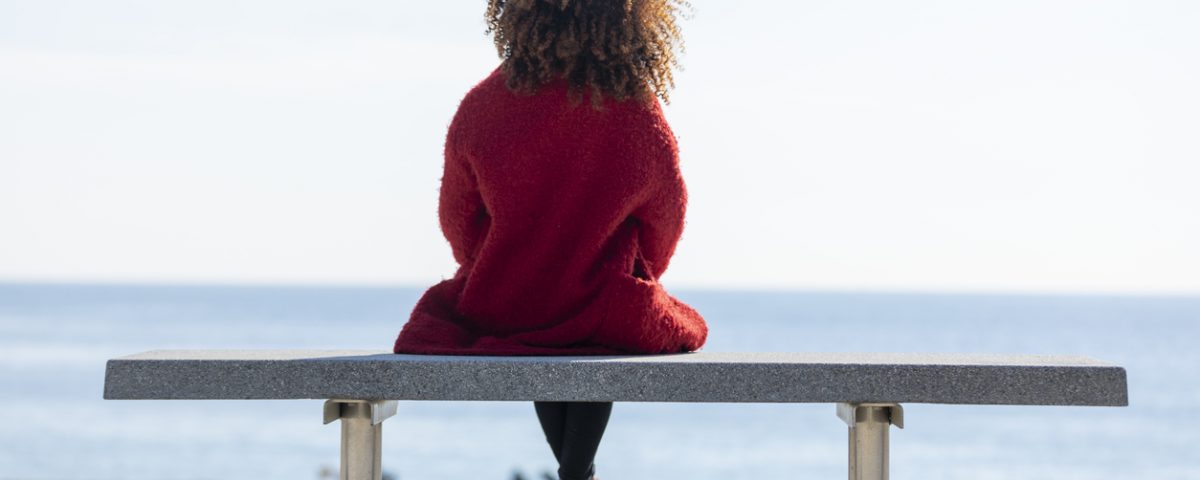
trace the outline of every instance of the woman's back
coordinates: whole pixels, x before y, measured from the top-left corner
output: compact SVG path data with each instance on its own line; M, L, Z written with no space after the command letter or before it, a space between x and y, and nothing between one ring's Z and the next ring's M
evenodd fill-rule
M438 212L441 227L460 266L453 277L429 288L418 302L395 342L395 353L498 355L657 353L692 351L702 347L707 335L706 323L697 312L668 294L657 280L665 271L682 232L687 197L679 170L677 146L656 98L666 99L679 35L674 16L683 0L489 0L486 18L503 63L463 99L447 134ZM596 480L594 459L612 409L611 402L534 402L538 419L557 462L560 480Z
M650 353L693 350L702 346L707 330L700 315L665 292L656 280L665 270L682 230L687 195L679 174L676 144L656 99L603 100L598 106L569 100L566 81L548 83L531 96L508 90L503 73L499 68L464 98L448 132L438 218L461 266L454 277L435 286L422 298L396 344L396 352L427 353L527 354Z

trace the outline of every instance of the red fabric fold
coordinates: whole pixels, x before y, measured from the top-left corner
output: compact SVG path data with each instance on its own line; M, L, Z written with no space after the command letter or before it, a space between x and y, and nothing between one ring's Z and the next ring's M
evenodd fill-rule
M569 101L565 81L544 85L534 96L509 92L499 68L465 96L448 130L438 212L440 224L459 267L454 277L431 286L420 299L394 344L395 353L491 355L573 355L684 352L701 348L708 334L701 314L667 293L657 279L665 272L683 229L687 195L680 172L677 145L657 100L618 102L606 97L602 109L593 109L588 98L576 105Z

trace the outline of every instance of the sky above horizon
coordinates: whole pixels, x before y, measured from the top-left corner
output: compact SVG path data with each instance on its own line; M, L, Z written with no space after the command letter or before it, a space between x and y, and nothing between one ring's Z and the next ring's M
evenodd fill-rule
M1200 28L1200 2L1151 0L961 2L951 1L698 2L683 27L687 48L667 116L680 142L682 167L690 196L686 230L664 283L679 287L1150 293L1200 294ZM453 274L454 262L437 226L436 203L445 128L463 94L499 63L482 21L483 2L286 1L0 0L0 281L60 281L393 284L426 285Z

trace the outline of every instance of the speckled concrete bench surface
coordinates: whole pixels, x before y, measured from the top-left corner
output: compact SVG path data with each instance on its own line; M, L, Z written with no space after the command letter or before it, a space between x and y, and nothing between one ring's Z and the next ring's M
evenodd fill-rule
M112 359L106 367L105 399L346 399L519 401L540 400L575 401L867 403L872 402L961 404L1122 406L1128 403L1124 368L1079 356L1031 355L847 353L743 353L709 352L641 356L505 357L401 355L374 351L296 350L158 350Z

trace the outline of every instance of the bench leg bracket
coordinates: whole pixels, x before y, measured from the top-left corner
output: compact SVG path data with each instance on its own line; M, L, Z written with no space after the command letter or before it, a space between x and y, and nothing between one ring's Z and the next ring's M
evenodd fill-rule
M340 480L382 480L381 458L382 422L396 413L398 403L393 400L354 400L332 399L324 403L324 423L328 424L341 419L341 443Z
M893 425L903 429L903 410L900 405L889 403L838 403L837 414L849 427L849 480L887 480L889 475L888 471L889 459L889 427Z

